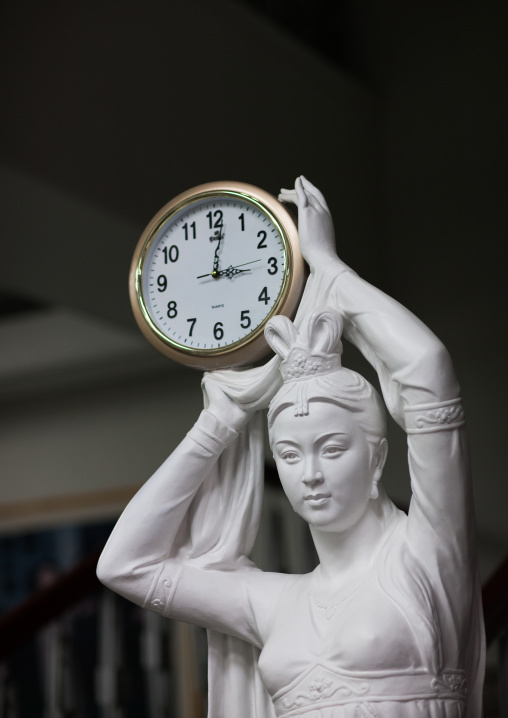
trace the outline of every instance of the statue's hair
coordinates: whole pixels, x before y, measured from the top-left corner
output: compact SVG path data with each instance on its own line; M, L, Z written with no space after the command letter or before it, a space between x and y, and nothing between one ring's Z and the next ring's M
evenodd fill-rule
M357 373L341 366L342 343L340 339L343 325L341 316L333 308L318 308L306 318L298 332L290 320L282 316L274 317L267 325L265 332L266 339L272 348L282 359L281 372L285 380L283 385L271 401L268 414L268 425L270 433L275 418L284 409L294 406L294 413L301 416L309 413L309 404L316 402L329 402L340 406L352 412L358 425L362 428L370 444L378 444L386 435L386 416L384 406L378 392L366 379Z

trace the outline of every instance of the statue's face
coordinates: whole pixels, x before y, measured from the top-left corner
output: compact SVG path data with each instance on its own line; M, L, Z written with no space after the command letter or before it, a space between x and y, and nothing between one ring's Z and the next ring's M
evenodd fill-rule
M275 417L271 433L272 447L282 486L295 511L314 527L329 531L344 531L359 522L367 509L373 482L379 479L381 470L376 467L375 452L368 442L364 432L358 425L353 413L337 405L325 402L310 402L308 415L295 417L293 407L288 407Z

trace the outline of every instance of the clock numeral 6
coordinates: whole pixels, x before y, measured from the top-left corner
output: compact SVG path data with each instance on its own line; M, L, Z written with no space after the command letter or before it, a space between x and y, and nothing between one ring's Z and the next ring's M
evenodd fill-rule
M164 292L167 288L167 277L163 275L159 275L157 279L158 289L159 292Z
M249 310L242 310L241 313L241 327L245 329L249 328L251 325L251 319L249 315Z
M267 270L270 275L274 275L278 272L277 259L274 257L270 257L272 258L269 258L268 262L271 266L272 267Z
M259 296L258 297L258 301L262 301L267 305L271 298L268 296L267 291L267 287L264 287Z
M221 322L217 322L214 326L213 333L216 340L219 340L223 338L224 334L223 327L223 323Z
M177 306L177 302L175 301L169 301L167 307L168 307L167 316L170 318L174 318L176 317L178 313L176 308Z
M164 259L164 263L167 264L169 259L170 262L177 262L179 255L179 250L176 245L172 245L169 249L166 247L163 248Z

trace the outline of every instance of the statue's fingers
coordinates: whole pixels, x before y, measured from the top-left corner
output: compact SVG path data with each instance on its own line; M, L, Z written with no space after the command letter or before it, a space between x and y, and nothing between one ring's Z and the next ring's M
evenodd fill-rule
M291 202L298 205L298 199L296 191L293 189L286 189L282 188L278 196L279 201L284 202Z
M298 197L298 206L302 208L306 207L309 203L309 196L302 182L302 178L298 177L295 182L295 190Z
M300 179L304 188L308 195L311 195L317 202L323 208L327 211L329 210L327 203L321 191L302 175Z

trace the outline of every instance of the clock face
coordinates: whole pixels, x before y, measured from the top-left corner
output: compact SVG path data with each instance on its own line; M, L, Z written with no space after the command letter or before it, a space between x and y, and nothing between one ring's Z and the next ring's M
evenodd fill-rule
M282 310L291 288L295 267L295 255L294 238L295 228L283 207L283 221L259 198L234 189L190 191L186 199L166 206L149 225L136 261L135 294L142 317L145 335L163 352L182 362L208 368L233 365L253 360L265 346L262 332L267 319ZM245 356L245 348L257 342L259 346ZM277 202L267 194L272 205Z

